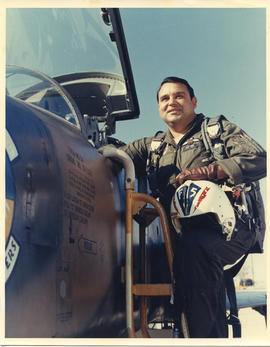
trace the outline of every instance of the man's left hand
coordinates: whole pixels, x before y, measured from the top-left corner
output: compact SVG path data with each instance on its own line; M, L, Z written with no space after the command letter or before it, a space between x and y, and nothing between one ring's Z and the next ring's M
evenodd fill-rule
M186 181L189 180L207 180L214 181L214 182L225 178L229 176L223 171L223 169L216 163L212 163L207 166L200 167L196 168L188 168L182 171L176 178L176 184L180 186L181 185Z

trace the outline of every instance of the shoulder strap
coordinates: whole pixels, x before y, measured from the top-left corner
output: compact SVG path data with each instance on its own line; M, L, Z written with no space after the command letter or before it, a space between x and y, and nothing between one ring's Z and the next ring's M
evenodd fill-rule
M215 160L221 160L227 158L227 154L226 153L224 144L221 138L221 135L223 131L222 120L226 118L222 115L211 118L205 117L202 123L201 128L202 138L207 152L210 160L214 161Z
M166 133L160 131L156 133L151 142L146 165L146 171L150 189L151 189L152 195L155 197L161 196L161 192L159 190L157 178L157 173L159 165L159 161L166 146L166 142L164 141Z
M214 159L213 156L212 149L211 151L212 146L211 143L207 130L207 125L209 121L209 118L207 117L205 117L201 125L201 132L204 145L206 149L207 156L212 159Z
M150 146L150 152L155 152L160 151L160 148L164 141L165 137L165 132L159 131L158 131L152 139Z

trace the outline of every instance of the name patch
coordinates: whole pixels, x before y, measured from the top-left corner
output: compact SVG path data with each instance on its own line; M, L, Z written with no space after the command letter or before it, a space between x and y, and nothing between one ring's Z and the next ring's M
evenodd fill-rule
M198 139L191 139L189 140L182 145L182 150L185 151L193 149L198 148L200 144L200 140Z

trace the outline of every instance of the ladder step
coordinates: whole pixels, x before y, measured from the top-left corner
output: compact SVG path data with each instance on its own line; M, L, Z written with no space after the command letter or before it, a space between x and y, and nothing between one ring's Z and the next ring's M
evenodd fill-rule
M171 294L171 284L165 284L161 283L163 284L139 284L133 285L133 294L137 295L138 296L170 296Z

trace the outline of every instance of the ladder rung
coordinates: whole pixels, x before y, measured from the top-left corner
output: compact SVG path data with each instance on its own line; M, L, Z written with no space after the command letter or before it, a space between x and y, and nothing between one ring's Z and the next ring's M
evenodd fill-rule
M171 294L171 284L135 284L137 285L133 285L133 294L137 295L138 296L170 296Z

